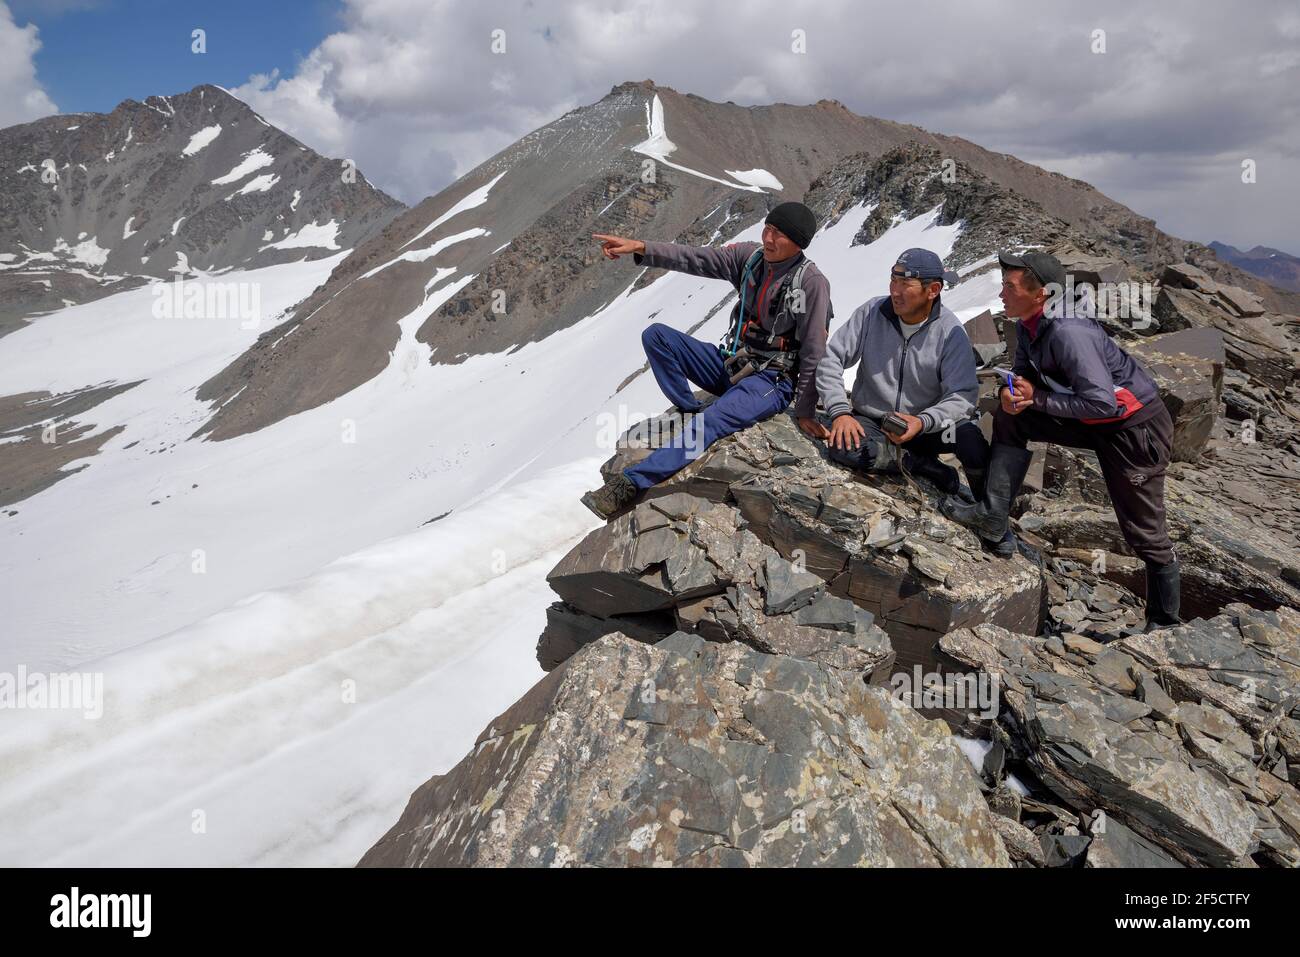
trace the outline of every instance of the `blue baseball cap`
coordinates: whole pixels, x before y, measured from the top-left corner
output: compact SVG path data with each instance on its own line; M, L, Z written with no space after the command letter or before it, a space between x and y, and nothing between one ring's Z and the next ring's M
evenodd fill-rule
M959 278L956 273L944 269L942 259L933 251L918 247L905 250L897 259L892 271L909 278L918 278L925 282L940 280L951 286L955 284Z

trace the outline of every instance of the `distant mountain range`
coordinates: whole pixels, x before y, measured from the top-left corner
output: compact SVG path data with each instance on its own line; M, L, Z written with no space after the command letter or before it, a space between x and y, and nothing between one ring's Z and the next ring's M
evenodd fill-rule
M0 336L21 326L26 319L186 271L191 275L330 256L354 246L406 208L374 187L346 161L326 158L275 127L221 87L204 84L182 94L124 101L111 112L56 115L0 130Z
M1258 245L1244 252L1233 246L1214 241L1208 245L1219 258L1282 289L1300 292L1300 258L1270 247Z

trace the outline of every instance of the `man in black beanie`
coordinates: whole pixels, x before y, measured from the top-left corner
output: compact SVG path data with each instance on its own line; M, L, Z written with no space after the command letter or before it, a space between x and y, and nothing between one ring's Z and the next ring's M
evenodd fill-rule
M795 399L794 413L802 431L822 439L827 431L815 418L817 395L815 373L825 350L831 314L830 287L825 277L803 253L818 229L813 212L800 202L784 202L771 210L765 221L761 243L743 242L717 248L635 240L612 235L594 234L608 260L630 253L638 264L729 281L740 294L721 345L703 342L658 322L645 328L642 338L652 372L665 395L681 413L697 413L672 441L581 499L593 512L608 519L631 503L639 493L675 474L717 440L781 412ZM702 410L693 393L691 383L719 398Z

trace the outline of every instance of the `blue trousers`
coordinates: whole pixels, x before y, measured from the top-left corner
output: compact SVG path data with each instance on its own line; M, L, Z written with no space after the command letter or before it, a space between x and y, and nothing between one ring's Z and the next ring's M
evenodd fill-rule
M793 399L794 385L790 379L775 372L753 373L733 385L724 367L722 354L717 346L702 342L661 323L654 323L644 330L642 340L651 369L665 396L683 413L693 413L669 443L657 449L635 466L623 472L641 491L663 481L683 468L719 439L764 420L784 410ZM692 392L690 382L718 398L702 410Z

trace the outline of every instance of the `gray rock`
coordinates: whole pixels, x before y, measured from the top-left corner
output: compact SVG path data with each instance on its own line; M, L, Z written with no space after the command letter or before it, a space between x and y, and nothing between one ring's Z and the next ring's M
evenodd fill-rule
M361 860L360 866L1008 866L1011 861L965 757L941 722L928 721L881 689L867 686L855 672L679 633L651 647L615 633L583 648L488 726L462 762L418 788L398 822Z
M1184 866L1152 842L1147 840L1115 819L1106 817L1094 823L1086 853L1085 867L1094 868L1180 868Z
M744 520L734 508L678 492L642 503L588 535L553 570L547 580L566 605L584 616L582 634L575 636L559 614L538 643L539 662L547 669L620 623L630 620L638 629L629 636L653 641L661 637L665 618L671 618L677 627L717 641L740 641L766 652L798 655L866 673L873 681L883 681L895 659L887 634L874 624L871 614L845 600L827 595L823 579L798 569L745 528Z
M1045 866L1044 852L1039 840L1032 831L1016 821L995 813L990 820L1002 840L1011 859L1017 866L1040 867Z
M798 570L787 560L776 554L770 554L765 562L763 579L765 600L765 612L769 615L786 613L810 603L816 595L824 591L825 583L821 578L805 571Z
M1284 335L1276 329L1262 316L1239 316L1226 308L1222 299L1203 292L1164 286L1157 295L1152 312L1162 329L1171 331L1189 328L1216 328L1223 334L1227 364L1240 371L1283 391L1296 375L1296 365L1291 346Z
M1126 349L1140 360L1156 381L1162 399L1174 421L1172 462L1198 462L1214 429L1222 399L1225 361L1223 335L1218 329L1191 328L1127 344Z
M941 641L942 650L968 665L998 674L1004 708L1001 716L1033 773L1062 801L1088 815L1099 808L1185 864L1213 866L1242 865L1259 849L1259 821L1239 787L1195 758L1168 726L1155 719L1149 706L1108 686L1122 660L1104 655L1105 665L1075 665L1047 655L1040 642L988 624L947 634Z
M989 311L985 311L968 320L963 324L981 366L989 365L995 359L1006 352L1006 344L998 325Z
M909 671L914 664L936 669L940 663L934 648L940 635L960 625L991 621L1031 633L1038 630L1040 574L1022 555L1005 561L986 554L970 533L942 518L937 509L939 493L923 483L921 497L897 477L859 476L827 460L824 445L805 436L789 415L780 415L716 443L687 468L647 493L650 503L682 491L721 503L733 503L752 532L783 556L800 559L807 571L828 582L828 591L864 607L890 636L901 669ZM649 428L629 437L602 470L608 476L649 453L642 437L661 433ZM586 549L594 555L608 552L603 539Z
M1218 285L1205 271L1190 263L1174 263L1165 266L1160 280L1163 285L1175 288L1194 289L1212 293L1217 290Z
M1042 849L1044 866L1049 867L1062 867L1081 866L1091 840L1087 835L1044 832L1040 837L1040 845Z

